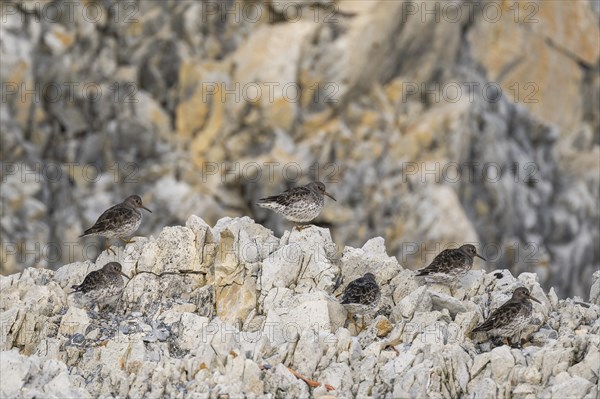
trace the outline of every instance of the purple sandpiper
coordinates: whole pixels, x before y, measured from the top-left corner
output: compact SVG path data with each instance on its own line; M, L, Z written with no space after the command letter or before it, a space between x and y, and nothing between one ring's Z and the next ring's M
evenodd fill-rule
M493 336L502 337L509 342L509 338L518 334L529 324L532 313L532 305L531 300L540 303L540 301L530 295L529 290L523 286L515 289L511 298L496 310L481 324L471 331L474 333L481 332L486 332Z
M354 315L362 315L362 327L364 328L365 324L364 320L364 316L374 310L379 302L381 294L380 288L376 281L375 276L371 273L366 273L365 275L350 282L344 290L342 297L341 303L347 310L350 318Z
M270 209L281 215L286 219L296 223L296 226L299 230L307 226L299 226L298 223L306 223L311 221L316 218L324 207L324 194L336 201L332 195L326 192L326 188L324 183L318 181L312 182L304 186L296 187L289 189L278 195L263 198L258 201L257 205L264 208Z
M417 277L423 277L427 283L437 283L449 285L453 285L473 267L474 257L478 257L486 261L481 255L477 254L475 246L471 244L466 244L456 249L447 249L438 254L428 266L415 272Z
M129 278L126 274L123 273L121 264L117 262L111 262L104 265L101 269L90 272L84 279L81 284L71 286L74 290L73 293L80 293L90 304L97 305L101 308L119 299L125 285L122 276Z
M93 226L85 231L80 237L96 235L101 236L106 238L105 249L109 251L109 242L110 238L118 238L125 243L129 243L134 241L123 238L132 234L139 228L142 218L142 213L139 208L144 209L151 213L149 209L143 206L141 197L137 195L130 195L123 202L113 206L101 214ZM115 252L111 249L114 254Z

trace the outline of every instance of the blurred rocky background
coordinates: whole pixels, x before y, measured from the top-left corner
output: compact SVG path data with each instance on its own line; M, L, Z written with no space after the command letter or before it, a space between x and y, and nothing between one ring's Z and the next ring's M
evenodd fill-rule
M144 219L139 235L157 234L163 226L183 224L189 215L196 214L212 225L221 217L248 215L281 235L292 226L254 204L256 199L314 179L323 180L338 202L329 201L316 224L330 228L335 244L361 247L370 237L383 236L389 253L407 268L423 267L438 251L457 243L474 242L491 263L476 262L480 268L536 272L544 288L555 286L559 296L588 296L593 272L599 268L600 113L598 1L454 1L448 2L288 0L264 1L85 1L80 3L36 0L1 3L1 159L2 163L1 274L10 274L28 267L51 268L96 257L100 240L76 238L108 207L137 192L154 213Z

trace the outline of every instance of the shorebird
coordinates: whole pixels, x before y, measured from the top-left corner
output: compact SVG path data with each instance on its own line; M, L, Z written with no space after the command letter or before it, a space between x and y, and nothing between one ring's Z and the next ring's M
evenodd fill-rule
M379 302L381 295L380 288L377 283L375 277L372 273L366 273L365 275L350 282L344 290L342 297L341 304L345 307L348 312L348 318L352 318L352 316L357 314L362 316L362 324L361 329L365 328L364 316L374 310Z
M427 283L438 283L452 286L473 267L474 257L478 257L486 261L488 261L476 252L475 246L470 244L466 244L456 249L447 249L438 254L428 266L415 272L417 277L423 277Z
M532 305L531 300L540 303L540 301L530 295L529 290L523 286L515 289L511 298L496 310L481 324L471 331L474 333L481 332L486 332L493 336L503 337L506 344L510 344L509 338L519 333L529 324L532 313Z
M318 182L312 182L304 186L296 187L289 189L278 195L268 197L260 199L257 203L258 206L272 210L281 215L286 219L296 223L296 228L300 230L308 226L297 225L300 223L306 223L311 221L316 218L324 207L324 195L326 195L335 201L337 200L330 194L326 192L325 183Z
M116 255L115 251L109 248L109 242L110 238L118 238L125 243L130 243L135 241L122 238L132 234L139 228L142 218L142 214L140 208L152 213L149 209L143 206L140 196L136 195L130 195L123 202L113 206L104 212L97 220L92 227L86 230L78 237L93 236L91 235L101 236L106 238L105 249L110 250Z
M123 290L125 285L122 276L129 278L126 274L123 273L121 264L117 262L111 262L104 265L101 269L90 272L84 279L81 284L71 286L75 290L71 293L81 293L84 298L91 304L97 304L100 310L104 306L109 304L119 299Z

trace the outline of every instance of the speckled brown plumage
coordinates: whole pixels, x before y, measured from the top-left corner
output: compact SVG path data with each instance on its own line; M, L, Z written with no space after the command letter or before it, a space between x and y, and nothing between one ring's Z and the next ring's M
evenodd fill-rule
M141 198L137 195L132 195L119 204L115 205L102 213L93 226L86 230L80 237L95 235L102 236L108 238L128 236L132 234L139 228L142 218L141 208L151 212L149 209L143 206Z
M518 287L513 293L512 298L505 303L496 310L482 323L473 330L474 333L479 332L486 332L493 336L506 337L510 337L517 334L529 324L532 312L532 305L531 300L535 301L539 303L539 301L531 296L528 289L524 287Z
M101 307L113 302L120 297L125 285L122 277L129 277L123 273L121 264L117 262L109 262L100 269L91 272L86 276L81 284L72 286L74 293L80 293L88 301L93 304L97 304Z
M348 311L353 314L361 314L363 315L375 309L380 299L381 295L380 288L375 279L375 276L371 273L366 273L365 275L350 282L345 289L343 293L341 302Z
M473 267L474 257L478 257L484 260L486 259L477 254L475 247L470 244L466 244L456 249L447 249L438 254L428 266L415 272L417 277L423 277L427 283L432 283L453 284L460 278L466 274Z
M333 196L326 192L325 184L321 182L313 182L304 186L296 187L290 189L278 195L273 196L260 199L257 203L258 206L272 210L281 215L286 219L298 223L302 223L309 222L316 218L324 207L324 194L335 200Z

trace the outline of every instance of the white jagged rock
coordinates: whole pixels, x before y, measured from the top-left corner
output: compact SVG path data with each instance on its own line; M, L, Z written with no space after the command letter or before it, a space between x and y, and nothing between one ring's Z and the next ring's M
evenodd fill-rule
M559 300L554 292L544 293L535 274L524 273L515 278L507 271L471 271L456 289L419 285L412 271L402 268L394 257L388 256L382 238L371 239L360 248L345 247L339 258L328 230L312 226L286 233L281 240L249 218L223 218L212 228L201 219L192 215L184 226L165 227L158 238L140 238L113 254L105 253L94 262L74 262L55 271L35 269L0 278L1 342L0 364L2 397L217 397L224 394L233 397L433 397L594 397L600 363L600 305L570 298ZM522 349L494 346L486 336L471 340L469 332L486 316L509 298L516 286L526 286L542 304L534 303L532 323L520 336L528 340ZM81 282L86 274L113 260L120 260L130 278L119 302L97 314L81 307L70 287ZM369 271L375 274L382 291L382 302L376 314L366 318L366 328L358 333L345 327L347 314L337 298L347 283ZM288 368L321 385L311 388Z
M0 373L3 377L0 392L0 396L8 398L23 397L46 397L65 398L70 397L89 398L93 397L85 389L78 386L83 383L82 378L76 375L71 375L66 365L60 361L41 358L37 356L24 356L18 353L17 349L0 352Z

